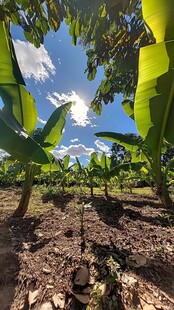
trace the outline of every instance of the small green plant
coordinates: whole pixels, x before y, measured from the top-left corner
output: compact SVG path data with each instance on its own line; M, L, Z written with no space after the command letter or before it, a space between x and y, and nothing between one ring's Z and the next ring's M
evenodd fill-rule
M99 310L103 309L103 299L100 288L101 283L98 283L93 291L92 290L91 297L91 301L92 301L90 305L88 305L87 310Z
M112 283L116 282L115 281L120 279L121 269L120 264L112 257L114 256L110 256L108 260L107 259L107 264L110 270L110 275L108 279L107 278L107 282L112 284Z
M85 210L86 210L92 207L91 204L92 203L86 204L84 202L83 200L83 202L79 204L76 201L75 204L76 214L80 221L80 229L81 245L81 261L83 257L83 253L85 252L86 246L85 236L84 223L84 218Z
M82 259L84 251L85 253L86 244L85 239L84 222L85 205L85 203L83 202L79 204L76 202L75 201L75 206L77 217L79 218L80 222L80 228L81 244L81 261Z
M166 214L164 217L167 221L170 228L173 229L174 229L174 215L172 214Z
M41 186L40 189L42 196L42 200L45 202L49 202L47 201L54 200L59 194L59 192L57 186L53 187L49 187Z

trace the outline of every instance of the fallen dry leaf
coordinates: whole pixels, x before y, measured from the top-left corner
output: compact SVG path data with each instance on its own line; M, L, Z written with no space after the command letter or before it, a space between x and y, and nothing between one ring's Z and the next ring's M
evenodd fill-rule
M89 294L77 294L73 292L72 293L75 297L76 299L80 301L80 302L84 304L88 304L90 300L90 298Z
M34 289L34 285L32 283L29 288L28 297L29 307L30 307L37 301L37 297L38 297L39 292L38 288L37 290Z
M108 283L104 283L99 286L99 290L101 291L101 296L108 296L111 290L111 288L109 284Z
M87 284L89 280L89 272L88 268L84 267L81 267L78 271L74 280L74 282L75 284L83 286Z
M128 266L138 268L147 264L147 258L145 256L138 254L134 254L132 255L131 255L127 257L126 258L126 263Z
M46 302L42 304L38 310L53 310L53 306L52 306L51 302Z
M146 304L141 308L144 310L156 310L156 307L152 305L148 304Z
M137 279L132 276L129 275L125 273L124 272L121 278L122 282L130 286L135 286L137 283L138 282Z
M42 269L45 274L50 274L51 272L51 270L46 268L44 268Z
M65 305L65 296L63 294L59 293L60 294L54 294L54 296L52 298L53 302L55 306L55 307L59 307L60 309L64 309Z

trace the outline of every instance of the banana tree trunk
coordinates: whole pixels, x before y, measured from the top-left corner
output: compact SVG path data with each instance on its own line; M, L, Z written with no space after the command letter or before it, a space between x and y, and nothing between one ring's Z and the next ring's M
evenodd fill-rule
M94 196L93 187L93 182L92 178L89 179L90 187L90 192L92 198Z
M13 217L23 217L27 211L32 191L32 188L34 176L35 170L35 165L32 165L26 164L25 173L25 178L22 190L22 193L20 201L18 206L13 215Z
M108 197L108 187L107 180L104 180L104 187L105 197Z
M158 179L156 183L157 191L158 192L156 192L165 208L172 208L173 206L173 202L171 198L170 197L168 189L166 182L167 182L167 174L168 170L166 167L166 170L164 174L160 173L159 179Z
M171 209L173 206L173 202L171 198L170 197L167 186L166 187L166 183L165 186L162 186L162 184L157 186L157 191L156 193L159 197L161 201L165 208L167 208Z
M62 192L65 193L65 180L63 179L61 184L62 188Z

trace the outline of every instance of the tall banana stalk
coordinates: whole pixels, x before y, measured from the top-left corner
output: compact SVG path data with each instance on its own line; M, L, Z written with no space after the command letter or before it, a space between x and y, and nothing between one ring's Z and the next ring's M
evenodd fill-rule
M65 123L65 117L71 106L71 103L66 103L55 110L52 114L41 132L32 136L37 122L37 113L34 99L30 93L24 87L25 84L19 68L10 34L10 26L8 20L4 21L0 21L1 53L0 58L0 93L4 106L0 111L0 129L1 133L0 138L0 147L9 153L13 158L25 164L25 180L23 186L21 198L18 207L13 216L23 216L27 210L31 194L34 175L37 169L37 165L41 165L45 169L50 169L55 157L49 152L54 149L60 141L62 137L62 133Z
M154 0L152 1L142 0L143 17L150 30L152 31L153 35L156 40L155 44L141 48L139 58L139 70L138 83L136 92L134 105L128 108L124 107L124 108L130 117L134 118L138 130L143 140L144 145L148 151L145 154L150 164L153 175L153 177L157 187L157 191L163 203L167 207L171 207L173 203L169 195L166 184L166 176L163 175L161 161L162 147L164 140L168 141L169 143L174 144L174 66L174 21L173 17L174 7L174 2L169 0ZM96 136L105 136L100 133Z

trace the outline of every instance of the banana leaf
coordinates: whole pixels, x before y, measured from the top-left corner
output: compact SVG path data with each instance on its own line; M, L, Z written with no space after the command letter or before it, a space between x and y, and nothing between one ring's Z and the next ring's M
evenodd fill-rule
M0 28L1 48L0 69L0 84L18 84L25 85L21 72L19 68L14 49L12 41L10 34L10 23L8 22L0 21Z
M49 163L49 160L46 153L45 152L33 139L29 137L25 130L10 113L10 116L3 111L0 111L0 132L6 134L1 134L0 137L0 147L8 153L14 158L24 163L31 161L38 164L44 164Z
M76 167L77 167L77 170L80 170L81 171L83 170L83 167L81 166L81 164L78 158L78 157L75 157L76 160L76 163L74 167L76 171ZM77 165L77 166L76 166Z
M88 166L89 169L91 169L95 166L97 165L100 166L100 162L98 158L98 156L96 152L93 152L90 156L90 162Z
M103 138L110 141L115 142L122 145L123 146L127 149L131 151L132 152L136 152L140 147L140 142L130 137L120 133L108 132L98 132L100 133L95 133L95 136L98 137Z
M123 99L122 106L124 111L130 118L134 120L134 102L128 99L124 100Z
M126 171L124 172L131 171L137 171L141 170L141 168L146 164L143 162L138 162L136 163L125 163L117 165L116 167L111 170L110 175L113 177L119 174L120 171Z
M139 71L138 84L135 98L134 109L135 121L139 132L144 139L146 144L152 151L152 156L158 159L159 165L162 144L164 138L170 143L174 144L174 75L174 21L173 16L174 6L174 2L169 0L159 0L147 1L143 0L142 4L143 10L143 16L146 22L152 31L157 43L140 49L139 64Z
M71 155L66 155L63 159L63 161L64 169L67 170L69 166L70 156Z
M10 34L9 30L9 26L7 23L0 21L0 28L1 46L0 69L0 95L4 104L4 108L8 113L12 113L16 118L21 125L26 129L28 134L30 134L33 132L37 122L37 112L35 106L34 98L32 96L23 86L25 83L22 77L15 54L12 40Z
M70 109L71 107L71 103L69 102L57 108L52 114L48 120L42 131L37 135L35 137L36 141L46 150L48 151L52 150L57 146L60 141L62 137L62 131L64 127L66 121L65 119L66 115Z

